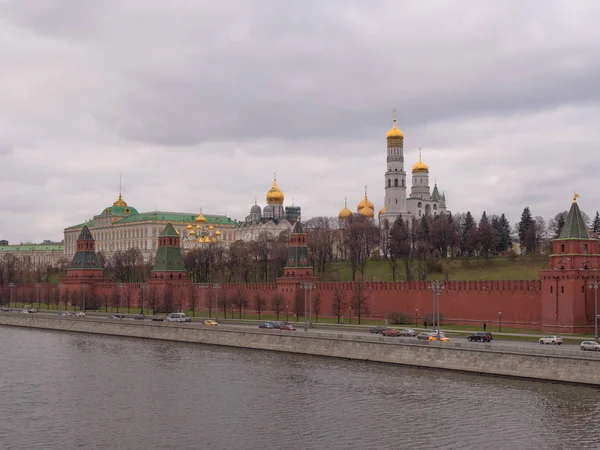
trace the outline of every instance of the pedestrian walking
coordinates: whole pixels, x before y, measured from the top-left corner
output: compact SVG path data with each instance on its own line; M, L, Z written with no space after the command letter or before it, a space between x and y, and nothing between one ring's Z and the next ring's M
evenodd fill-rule
M485 321L483 324L483 329L485 333L487 326L486 322Z
M424 328L427 329L428 322L426 321L424 321Z

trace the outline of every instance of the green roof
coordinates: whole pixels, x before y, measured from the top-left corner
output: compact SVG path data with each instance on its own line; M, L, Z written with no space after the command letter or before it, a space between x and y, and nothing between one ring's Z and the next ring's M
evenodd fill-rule
M104 209L100 215L103 216L110 215L121 216L125 216L136 215L140 213L133 207L127 206L111 206Z
M174 228L171 223L168 223L166 227L164 229L160 234L161 237L179 237L178 233L177 232Z
M0 253L19 252L42 251L49 251L64 252L64 244L25 244L23 245L14 245L0 246Z
M590 237L577 202L574 199L558 239L590 239Z
M155 259L152 269L152 272L184 272L186 271L180 247L159 247Z

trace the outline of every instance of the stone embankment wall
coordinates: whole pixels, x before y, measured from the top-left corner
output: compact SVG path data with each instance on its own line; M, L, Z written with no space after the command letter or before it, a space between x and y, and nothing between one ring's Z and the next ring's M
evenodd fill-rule
M360 360L506 376L596 385L600 385L600 358L593 352L587 353L545 348L522 348L506 346L497 343L489 344L469 343L407 342L375 336L360 336L302 331L292 332L251 329L247 330L203 327L195 324L175 324L148 322L125 322L89 317L84 319L47 317L31 315L0 314L0 326L14 326L131 337L207 344Z

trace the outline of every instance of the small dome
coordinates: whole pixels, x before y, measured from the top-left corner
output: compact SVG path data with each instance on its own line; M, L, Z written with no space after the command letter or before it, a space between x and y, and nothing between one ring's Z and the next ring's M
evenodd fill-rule
M364 217L371 218L375 217L374 216L374 211L371 207L365 206L359 212L360 215Z
M192 229L189 233L189 235L194 236L196 235L195 231Z
M189 224L185 227L189 230L190 230L194 227L190 224Z
M198 223L195 228L196 228L196 230L202 229L201 228L201 227Z
M386 206L384 206L379 212L379 216L380 216L386 213Z
M261 209L259 205L255 204L251 207L250 213L253 214L261 214Z
M363 200L357 205L357 211L360 212L363 208L368 207L373 210L374 210L374 206L372 202L368 199L366 192L365 191L365 196Z
M428 166L424 163L422 162L421 153L419 155L419 160L412 168L412 172L427 172L429 171Z
M207 228L210 230L213 230L214 229L213 225L211 225Z
M403 139L404 136L402 131L397 128L396 121L396 117L394 117L393 122L393 127L387 132L386 137L388 139Z
M347 201L346 199L344 208L339 212L338 217L340 219L345 219L349 218L352 214L351 209L350 211L347 207Z
M198 223L205 223L206 221L205 217L204 217L201 212L200 215L196 217L195 221Z
M276 179L274 179L273 186L268 192L266 196L266 200L268 204L275 203L283 203L284 199L284 194L279 189L276 182Z
M215 233L215 236L220 236L221 234L221 233L218 229Z
M128 206L126 202L122 199L122 195L120 193L119 196L117 200L113 203L113 206L121 206L126 207Z

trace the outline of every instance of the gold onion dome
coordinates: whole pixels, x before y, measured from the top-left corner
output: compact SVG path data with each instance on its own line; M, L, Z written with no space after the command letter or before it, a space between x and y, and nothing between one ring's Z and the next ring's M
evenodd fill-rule
M205 217L204 217L201 212L200 215L196 217L195 221L198 223L205 223L206 221Z
M113 206L120 206L127 207L127 203L122 199L122 195L120 193L119 196L117 200L113 203Z
M221 233L218 229L215 233L216 236L220 236L221 234Z
M194 227L190 224L188 224L186 228L189 230L190 230Z
M367 198L367 195L365 191L365 196L363 200L357 205L357 211L360 212L363 208L368 207L372 210L374 210L374 206L372 202Z
M378 215L380 216L386 213L386 206L385 206L380 210Z
M371 218L375 217L374 216L374 211L371 207L367 206L365 207L363 207L359 212L360 215L364 217Z
M214 229L213 225L211 225L207 228L210 230L213 230Z
M276 182L276 178L275 178L273 183L273 187L270 189L266 195L266 199L267 203L283 203L284 201L284 196L283 192L279 189Z
M345 200L345 206L341 211L340 209L339 216L338 214L339 219L345 219L349 218L352 214L351 209L350 211L347 207L347 200Z
M388 139L402 139L404 136L402 131L397 128L396 122L396 118L394 115L393 123L393 127L387 132L386 137Z
M195 228L198 230L202 228L201 227L198 223Z
M195 231L193 229L188 233L193 236L194 235L196 235Z
M419 160L412 168L412 172L427 172L429 171L428 166L424 163L422 161L421 152L419 155Z

